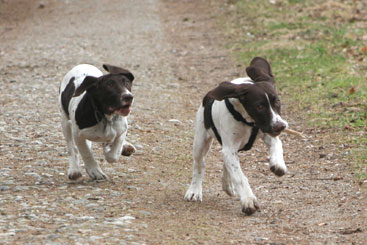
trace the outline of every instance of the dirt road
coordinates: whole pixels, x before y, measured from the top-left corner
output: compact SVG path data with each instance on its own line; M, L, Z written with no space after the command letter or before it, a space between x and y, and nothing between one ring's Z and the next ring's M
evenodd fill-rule
M252 216L242 214L238 200L228 197L221 189L220 180L222 163L219 144L214 144L207 159L208 164L202 203L186 203L182 198L191 179L193 127L195 112L205 92L222 81L245 75L245 64L237 64L225 48L226 41L217 25L216 11L223 7L219 1L127 0L82 1L60 0L27 1L23 0L1 0L0 6L0 243L9 244L188 244L364 244L367 239L367 205L365 184L356 182L345 158L349 148L339 142L322 140L325 132L307 127L302 118L302 113L292 111L292 102L283 97L283 111L292 128L304 131L309 137L303 141L288 135L282 136L289 173L281 178L274 176L267 167L267 151L260 141L252 151L240 154L243 169L261 206L261 211ZM134 107L130 118L129 141L136 145L138 152L130 158L122 157L119 163L109 164L103 161L100 148L95 148L96 155L110 180L102 182L90 182L85 174L78 182L68 181L66 174L68 161L65 144L61 131L57 101L58 86L64 74L76 64L87 63L100 67L104 62L128 68L136 77L133 87L135 98Z

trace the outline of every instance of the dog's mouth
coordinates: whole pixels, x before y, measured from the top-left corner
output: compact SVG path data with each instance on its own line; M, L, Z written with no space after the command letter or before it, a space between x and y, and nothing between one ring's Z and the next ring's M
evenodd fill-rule
M282 132L283 131L276 131L273 129L269 127L260 127L262 126L258 127L262 130L261 131L273 137L275 137L279 136Z
M272 132L267 134L271 135L269 136L276 137L278 136L282 133L280 132Z
M131 110L130 107L131 109L131 104L128 104L124 105L116 109L115 112L121 116L125 116L129 115L129 114Z
M126 116L130 113L131 109L131 103L129 103L122 106L123 107L118 108L115 110L118 114L122 116Z
M268 134L273 137L277 137L278 136L283 132L286 127L285 123L284 125L282 124L278 124L280 125L275 125L277 126L273 128L267 132L266 131L262 131Z
M126 116L130 113L131 109L131 103L128 103L124 104L120 107L111 107L109 108L110 114L114 114L113 113L117 114L121 116Z

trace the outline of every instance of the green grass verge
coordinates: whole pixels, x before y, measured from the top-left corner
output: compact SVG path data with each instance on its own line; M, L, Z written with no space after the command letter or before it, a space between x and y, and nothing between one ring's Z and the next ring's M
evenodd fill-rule
M367 178L367 138L366 133L367 121L367 42L366 21L362 21L364 13L357 11L361 6L352 1L319 1L315 0L305 1L300 0L276 1L274 5L267 0L252 1L248 0L233 1L231 17L232 21L227 22L226 28L233 33L239 33L240 37L231 48L241 63L248 64L254 56L264 56L271 62L278 88L284 96L289 97L292 102L294 109L305 111L308 115L309 125L331 129L335 129L333 137L339 137L339 140L353 145L351 159L354 163L358 178ZM338 133L346 130L350 130L352 134ZM329 130L332 134L334 130Z

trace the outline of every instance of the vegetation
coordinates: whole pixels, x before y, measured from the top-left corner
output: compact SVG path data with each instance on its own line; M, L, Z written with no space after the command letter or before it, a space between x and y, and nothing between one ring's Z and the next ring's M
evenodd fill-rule
M367 178L367 60L367 28L366 19L367 1L319 1L315 0L305 1L300 0L278 1L261 0L257 1L239 0L231 2L230 15L233 19L226 27L231 34L236 36L235 44L230 47L237 58L241 63L248 64L252 57L261 55L270 60L275 74L278 88L285 97L291 98L293 110L301 110L307 113L309 125L321 128L327 131L330 137L339 141L351 145L351 154L348 155L355 164L357 178Z

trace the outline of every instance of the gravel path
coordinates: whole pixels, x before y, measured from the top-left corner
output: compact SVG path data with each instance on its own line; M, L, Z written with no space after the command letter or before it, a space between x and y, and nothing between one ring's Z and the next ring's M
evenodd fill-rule
M302 141L292 136L282 136L289 173L279 179L268 170L265 147L261 143L250 153L241 153L241 162L252 187L261 204L262 211L248 218L241 213L238 200L229 198L221 191L220 180L222 163L219 145L215 143L207 159L208 165L202 203L189 203L182 200L191 177L191 152L195 111L206 91L220 82L244 75L245 66L234 62L224 47L226 42L216 24L216 15L221 8L221 1L126 0L84 1L58 0L2 0L0 6L0 240L4 244L185 244L218 244L364 244L367 236L367 204L365 183L357 184L343 155L348 153L348 147L337 141L324 141L322 131L302 126L302 116L286 108L291 101L283 100L285 116L293 128L304 131L310 137ZM138 152L130 158L122 157L119 163L109 164L103 160L100 147L95 147L96 157L111 180L100 182L89 181L85 173L80 181L72 182L67 179L67 153L61 130L57 101L58 85L65 73L79 63L89 63L101 68L102 63L119 65L132 71L136 78L133 87L135 101L129 121L130 125L128 140L137 146Z

